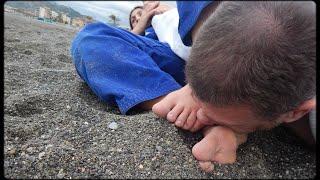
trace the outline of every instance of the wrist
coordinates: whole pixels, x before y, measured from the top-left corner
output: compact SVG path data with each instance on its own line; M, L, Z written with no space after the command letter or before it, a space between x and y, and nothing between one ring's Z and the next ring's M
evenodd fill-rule
M135 33L133 34L144 35L144 30L146 29L142 27L137 25L131 32Z

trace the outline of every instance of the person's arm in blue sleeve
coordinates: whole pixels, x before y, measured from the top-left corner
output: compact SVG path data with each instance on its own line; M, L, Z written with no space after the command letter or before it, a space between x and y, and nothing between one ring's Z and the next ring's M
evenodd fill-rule
M150 39L158 40L158 38L155 31L151 25L150 27L145 30L145 37L152 38Z

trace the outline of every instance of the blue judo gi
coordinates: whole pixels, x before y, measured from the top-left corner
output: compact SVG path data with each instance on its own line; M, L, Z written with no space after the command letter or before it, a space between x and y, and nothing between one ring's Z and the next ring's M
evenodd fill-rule
M146 35L144 36L155 40L158 40L158 38L155 32L155 31L151 25L150 27L145 30Z
M180 88L185 85L185 76L184 71L185 61L180 58L172 51L167 43L162 43L155 39L133 34L123 29L112 27L100 22L96 22L85 26L76 36L72 42L71 53L77 72L80 76L100 99L110 104L117 104L122 114L126 114L129 110L139 103L165 95ZM177 1L177 5L179 16L179 33L183 42L187 45L192 45L190 32L197 19L201 12L201 10L211 3L210 1L199 1L195 2L185 1Z

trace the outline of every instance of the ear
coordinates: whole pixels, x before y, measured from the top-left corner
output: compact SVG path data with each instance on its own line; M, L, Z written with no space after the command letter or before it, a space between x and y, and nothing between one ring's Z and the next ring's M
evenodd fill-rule
M281 120L283 122L288 123L293 122L300 119L301 118L306 114L310 112L310 111L316 107L316 100L317 99L313 98L312 99L304 101L304 102L297 107L297 108L282 115Z

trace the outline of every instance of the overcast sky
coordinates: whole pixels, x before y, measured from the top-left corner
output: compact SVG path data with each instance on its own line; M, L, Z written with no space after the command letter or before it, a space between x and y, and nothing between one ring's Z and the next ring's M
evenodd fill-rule
M142 1L56 1L58 4L68 6L72 8L82 14L91 16L96 20L104 22L109 22L109 16L112 14L116 15L120 20L119 24L123 26L125 26L129 27L129 23L128 19L129 13L134 7L138 5L142 5ZM161 3L167 4L173 7L176 7L176 2L174 1L162 1Z

